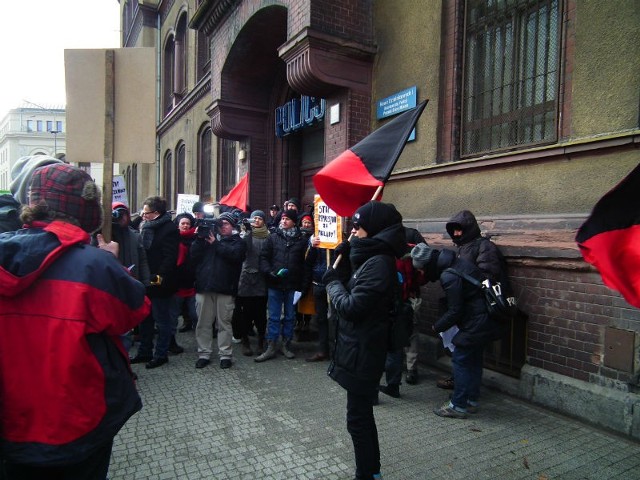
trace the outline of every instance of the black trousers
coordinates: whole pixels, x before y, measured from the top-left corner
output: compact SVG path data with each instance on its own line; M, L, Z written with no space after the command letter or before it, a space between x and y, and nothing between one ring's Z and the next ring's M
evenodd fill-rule
M260 337L264 337L267 323L266 314L267 296L243 297L238 296L236 299L234 314L232 321L233 329L235 338L242 338L247 335L254 324Z
M37 467L26 465L10 463L4 460L2 467L4 471L0 471L0 479L7 480L105 480L107 477L113 442L111 440L86 459L81 462L65 466L53 467Z
M351 436L354 447L356 466L356 479L372 479L374 474L380 473L380 454L377 429L373 412L373 394L365 395L347 392L347 429Z

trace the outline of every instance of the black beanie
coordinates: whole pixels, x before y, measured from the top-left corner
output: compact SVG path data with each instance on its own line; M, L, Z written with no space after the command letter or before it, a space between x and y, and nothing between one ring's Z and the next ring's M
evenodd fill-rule
M295 223L293 224L297 223L298 217L298 213L296 210L290 209L284 211L281 216L286 217L290 219Z
M370 201L359 208L354 215L353 222L359 224L367 233L369 237L375 236L379 232L392 225L402 223L402 217L393 204L389 204L376 201Z

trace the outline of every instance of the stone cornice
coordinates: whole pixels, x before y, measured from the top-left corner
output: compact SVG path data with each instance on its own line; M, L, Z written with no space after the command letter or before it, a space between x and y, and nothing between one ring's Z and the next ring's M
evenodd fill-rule
M189 28L202 32L208 36L212 34L227 15L241 0L204 0L197 9L194 14L189 23Z

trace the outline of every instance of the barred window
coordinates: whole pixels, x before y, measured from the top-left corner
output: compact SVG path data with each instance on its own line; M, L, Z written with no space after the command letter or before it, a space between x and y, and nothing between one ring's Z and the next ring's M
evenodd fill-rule
M202 201L210 201L212 196L212 190L211 186L212 180L212 159L211 157L213 136L211 128L207 125L200 131L198 147L198 166L197 193L199 194Z
M226 139L220 139L219 147L220 157L219 196L227 194L235 185L237 181L236 175L237 141Z
M467 0L466 5L463 76L461 143L461 156L465 157L535 145L551 143L557 140L560 33L560 0Z

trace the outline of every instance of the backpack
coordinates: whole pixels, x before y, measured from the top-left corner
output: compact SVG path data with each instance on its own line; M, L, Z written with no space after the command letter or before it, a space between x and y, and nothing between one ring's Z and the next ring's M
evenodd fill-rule
M414 311L410 302L403 300L403 277L401 273L397 271L398 282L395 282L393 303L389 313L389 332L388 351L393 352L397 351L409 345L411 336L413 332L413 327Z
M501 281L493 282L487 278L481 281L463 272L460 272L452 268L444 270L454 274L462 278L481 290L485 301L485 305L490 318L499 323L508 323L515 317L518 310L517 305L517 300L510 290L510 284L508 281L503 285ZM501 260L505 259L501 255ZM502 277L506 274L501 273Z

